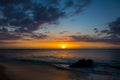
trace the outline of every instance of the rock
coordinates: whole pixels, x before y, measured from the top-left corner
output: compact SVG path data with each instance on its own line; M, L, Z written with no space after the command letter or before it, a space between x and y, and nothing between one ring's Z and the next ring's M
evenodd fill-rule
M93 65L93 60L89 59L88 60L82 59L70 65L70 67L77 67L75 68L84 67L92 67Z

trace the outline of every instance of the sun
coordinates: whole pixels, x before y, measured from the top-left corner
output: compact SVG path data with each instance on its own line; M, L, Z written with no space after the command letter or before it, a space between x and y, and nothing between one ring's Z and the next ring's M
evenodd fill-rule
M61 48L64 49L66 48L66 45L62 45Z

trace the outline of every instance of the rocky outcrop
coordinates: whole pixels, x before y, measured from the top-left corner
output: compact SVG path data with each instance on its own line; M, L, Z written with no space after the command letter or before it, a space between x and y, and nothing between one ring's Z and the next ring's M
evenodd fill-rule
M89 59L88 60L82 59L80 60L79 60L76 62L70 65L70 67L76 68L83 67L93 67L93 62L94 64L93 60Z

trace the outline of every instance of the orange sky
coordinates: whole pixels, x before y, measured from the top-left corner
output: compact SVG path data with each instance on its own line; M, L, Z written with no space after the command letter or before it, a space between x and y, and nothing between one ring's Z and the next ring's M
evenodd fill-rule
M63 44L66 49L81 48L120 48L120 0L109 0L108 4L108 0L104 0L104 4L102 0L30 0L26 2L26 0L1 0L0 3L0 14L0 49L3 48L35 48L42 49L40 48L58 49L62 49ZM56 1L58 2L53 2Z
M63 44L64 45L66 49L70 49L83 48L120 48L120 46L118 45L111 44L107 43L97 42L69 42L65 41L67 42L57 41L48 41L50 42L46 41L40 41L37 40L33 41L13 41L9 42L5 41L8 43L2 45L1 43L0 48L35 48L42 49L40 48L54 49L62 49Z

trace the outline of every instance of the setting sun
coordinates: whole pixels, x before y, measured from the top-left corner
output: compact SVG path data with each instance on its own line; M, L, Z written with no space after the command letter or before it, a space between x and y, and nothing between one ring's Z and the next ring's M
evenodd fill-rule
M62 45L61 48L64 49L67 47L64 45Z

